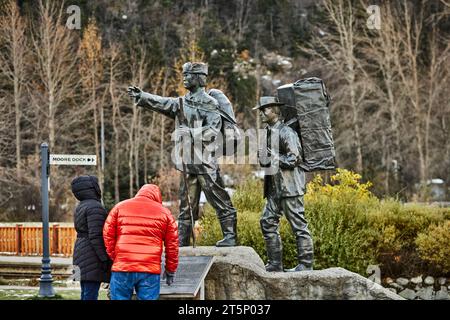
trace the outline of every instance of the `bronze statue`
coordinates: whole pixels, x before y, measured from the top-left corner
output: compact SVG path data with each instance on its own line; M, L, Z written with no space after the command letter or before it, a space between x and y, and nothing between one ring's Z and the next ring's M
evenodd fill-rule
M258 150L258 156L261 166L273 170L270 174L266 174L264 180L264 196L267 200L260 222L262 232L265 240L268 260L265 271L274 272L283 272L282 255L282 242L279 231L279 224L282 213L285 215L296 237L298 264L295 268L283 271L296 271L312 270L313 264L313 243L304 214L305 173L300 166L302 147L297 133L280 119L280 108L283 104L275 97L260 97L260 106L254 107L255 110L259 109L262 120L266 124L267 138L263 143L264 147Z
M201 191L203 191L208 201L215 210L218 217L224 238L216 243L217 247L235 246L237 242L237 213L225 188L220 173L220 169L217 162L217 139L220 134L224 118L220 111L219 102L205 91L208 69L206 64L199 62L188 62L183 65L183 86L190 91L184 96L177 98L163 97L145 92L134 86L128 87L128 94L135 99L137 105L163 114L176 120L177 132L179 137L188 138L183 140L183 161L175 161L176 168L185 174L186 180L181 182L180 189L180 212L178 220L179 238L179 246L188 246L193 227L190 212L191 205L193 218L198 219L199 200ZM185 153L194 156L186 162ZM186 141L190 141L186 147Z

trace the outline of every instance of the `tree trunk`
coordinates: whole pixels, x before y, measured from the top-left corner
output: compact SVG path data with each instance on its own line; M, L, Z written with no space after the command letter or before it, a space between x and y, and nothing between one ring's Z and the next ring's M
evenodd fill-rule
M160 155L159 159L160 161L159 165L160 169L164 167L164 142L165 124L165 116L161 114L161 121L160 140Z
M153 140L154 123L155 123L156 118L157 118L155 113L152 113L151 118L152 116L150 127L148 130L148 134L144 143L144 182L146 183L150 182L148 180L148 157L147 152Z
M117 104L116 98L114 94L114 86L112 78L110 81L110 93L113 110L112 122L114 135L114 194L116 204L120 201L119 178L119 170L120 146L119 131L117 121L117 114L119 106ZM113 70L111 66L111 73L110 77L113 78Z
M139 171L139 165L140 161L139 156L139 148L141 144L141 122L140 109L137 109L137 127L135 131L135 153L134 151L135 158L134 156L135 162L135 182L136 190L139 190L140 186Z
M161 114L161 122L160 141L160 165L160 169L164 168L165 164L164 163L164 144L165 124L165 116ZM165 96L166 94L168 76L168 72L166 69L164 76L164 78L162 88L162 95Z
M423 143L423 140L420 128L420 123L419 125L418 120L416 120L415 129L415 133L416 137L417 147L419 158L419 166L420 180L421 184L425 184L426 182L426 167L423 149L422 147Z
M21 124L20 126L21 119L21 115L20 104L19 99L20 99L18 90L19 86L18 79L15 79L14 84L14 97L15 119L15 124L16 146L16 167L17 177L20 184L22 178L21 165Z
M49 117L48 121L49 135L49 148L55 149L55 114L53 102L52 95L50 96L49 109Z
M382 135L382 166L385 172L384 181L384 185L385 193L389 194L389 189L390 169L390 164L391 166L388 148L386 144L386 139L387 141L386 135L384 132Z
M94 139L95 153L97 160L96 171L97 169L97 176L99 179L99 183L100 181L101 171L100 150L100 146L98 132L98 122L96 94L95 86L94 75L91 80L92 84L91 93L91 107L93 112L94 124L93 123L94 129L93 127L94 135ZM100 186L102 185L100 182Z
M144 184L147 184L148 182L148 169L147 152L147 146L145 143L143 152L144 162Z
M133 197L133 190L134 192L133 185L134 174L133 169L133 146L132 141L129 141L129 155L128 159L129 177L129 196L130 198ZM132 139L133 138L129 139L132 140Z
M355 91L354 84L355 86L354 80L354 76L352 73L350 84L349 82L350 88L350 100L352 112L352 123L354 139L354 144L356 156L356 164L355 169L357 173L362 173L363 169L363 161L361 145L360 130L358 120L359 122L358 115L358 107L356 104ZM349 71L352 72L353 70Z
M115 158L114 165L114 189L115 201L117 204L120 200L119 181L119 159L120 155L119 148L120 143L119 138L119 134L116 121L115 116L113 116L113 120L114 140L114 160Z
M101 164L101 168L99 176L100 186L103 193L104 190L104 180L105 160L105 138L104 133L105 128L103 104L101 104L100 107L100 113L101 133L101 160L100 158Z

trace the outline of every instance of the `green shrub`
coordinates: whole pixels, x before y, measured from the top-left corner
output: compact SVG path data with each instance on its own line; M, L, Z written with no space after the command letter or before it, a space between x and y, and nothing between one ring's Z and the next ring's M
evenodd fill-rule
M394 199L379 200L369 190L371 183L360 183L361 176L339 168L332 178L333 185L323 183L319 175L307 185L307 193L305 197L305 213L314 242L315 268L320 269L339 266L366 276L367 265L376 264L381 265L384 275L399 275L423 272L427 262L432 262L439 270L446 270L449 244L441 225L450 219L450 210L428 206L404 205ZM238 235L240 245L251 246L266 262L266 250L259 222L265 201L262 195L262 182L252 179L242 184L236 191L232 200L238 212ZM198 241L202 245L214 245L222 236L217 217L211 207L207 206L201 222L202 230ZM283 216L280 225L280 232L283 242L283 262L286 268L297 265L295 238L287 221ZM437 224L440 229L433 233L441 236L431 237L428 228Z
M262 233L260 229L259 219L264 205L264 201L262 193L262 185L261 181L251 179L239 186L233 196L233 203L237 210L238 220L238 224L237 228L238 234L238 240L241 245L253 247L258 254L265 260L266 255ZM221 229L216 215L211 206L206 205L201 221L201 231L198 241L199 245L213 245L222 238Z
M428 227L426 231L419 234L416 240L417 248L422 259L435 265L438 265L443 272L446 273L450 272L450 221L448 220L439 224L434 224Z
M338 169L337 174L331 177L335 185L323 185L321 177L317 176L308 184L305 199L306 216L309 222L315 247L315 267L319 269L335 266L339 266L359 273L364 274L368 265L376 263L377 248L372 245L376 240L377 235L369 226L367 212L374 209L379 201L369 192L370 183L359 184L360 176L349 171Z
M426 273L434 272L428 269L424 262L418 254L415 241L420 233L426 230L430 225L445 221L447 216L448 210L428 206L409 205L405 205L393 200L380 201L380 205L368 214L370 226L378 235L374 244L377 249L377 260L387 274L407 276L411 274Z
M263 183L259 180L253 179L249 179L241 185L237 187L236 191L233 195L232 201L235 207L238 211L253 211L261 214L265 204L265 200L263 197Z
M265 245L259 222L261 214L260 212L252 211L237 210L238 222L237 229L239 245L252 247L256 251L263 261L267 260ZM217 241L218 240L222 239L221 229L216 215L213 209L208 205L205 209L205 211L201 221L201 231L198 240L198 245L209 246L214 246ZM285 239L283 234L284 228L280 227L282 230L282 237Z

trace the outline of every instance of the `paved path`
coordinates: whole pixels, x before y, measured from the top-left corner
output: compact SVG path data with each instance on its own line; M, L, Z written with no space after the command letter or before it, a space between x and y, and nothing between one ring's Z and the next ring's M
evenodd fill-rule
M21 264L19 263L28 264L38 264L38 265L42 264L42 256L12 256L0 255L0 263L6 263ZM50 257L50 263L53 264L68 265L72 265L72 257L67 258L61 257Z
M0 290L39 290L39 287L33 286L26 286L8 285L0 285ZM56 291L63 290L80 290L80 287L61 287L53 286L53 287ZM100 288L100 290L104 290L106 289Z

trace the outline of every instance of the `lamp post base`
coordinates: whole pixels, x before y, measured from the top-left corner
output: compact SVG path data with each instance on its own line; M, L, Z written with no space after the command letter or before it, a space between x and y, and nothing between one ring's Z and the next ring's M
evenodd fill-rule
M53 287L52 285L52 281L53 280L49 281L40 280L39 294L37 295L40 297L53 297L55 296L55 292Z
M38 296L41 297L54 297L55 293L54 289L52 285L53 279L51 273L50 259L48 258L44 258L43 257L42 262L41 276L39 280L40 284L39 288L39 292Z

